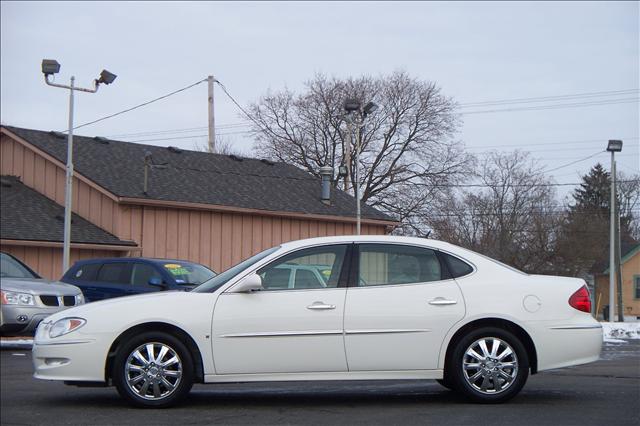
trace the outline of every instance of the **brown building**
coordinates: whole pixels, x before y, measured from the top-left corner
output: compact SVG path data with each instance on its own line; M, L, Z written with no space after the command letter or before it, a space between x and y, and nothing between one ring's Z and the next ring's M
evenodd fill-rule
M624 317L631 319L640 319L640 243L622 248L621 268L622 282L622 298ZM595 300L598 318L602 318L603 307L609 305L609 291L610 285L608 264L601 274L595 274Z
M355 234L355 199L343 191L332 190L330 203L321 201L321 185L318 179L291 165L262 160L115 141L103 138L74 136L74 162L71 261L92 257L117 256L140 256L192 260L221 271L259 251L286 241L318 236ZM46 278L57 279L62 275L62 247L66 151L66 134L2 126L0 144L1 200L0 249L18 257ZM398 223L370 206L362 206L362 234L385 234ZM148 174L145 192L145 168Z

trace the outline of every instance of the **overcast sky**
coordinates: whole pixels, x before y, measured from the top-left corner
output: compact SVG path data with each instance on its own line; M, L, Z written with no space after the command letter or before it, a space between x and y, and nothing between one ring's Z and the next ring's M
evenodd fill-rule
M617 156L620 170L629 173L640 170L639 136L640 36L639 2L424 2L140 2L1 2L1 124L47 130L67 130L68 91L46 86L39 68L42 58L57 59L62 66L56 81L67 84L73 74L77 84L87 87L104 67L119 76L113 85L101 87L98 93L76 95L75 125L114 113L189 85L213 73L243 106L271 90L299 89L317 72L339 77L386 74L403 69L412 76L438 83L444 94L464 103L605 92L599 96L465 108L464 124L456 137L473 152L496 148L508 150L518 148L530 150L549 170L604 150L607 139L624 139L624 151ZM140 135L117 138L131 141L207 134L207 86L202 84L157 103L78 130L77 134L92 136ZM220 89L216 88L216 121L221 135L248 153L252 141L244 135L246 120ZM609 157L603 152L592 159L550 172L559 183L576 182L598 159L609 168ZM192 148L195 142L206 143L206 135L193 138L151 141L145 143ZM512 109L589 102L598 104L585 106L519 110ZM194 132L156 132L197 128ZM496 109L512 111L476 113Z

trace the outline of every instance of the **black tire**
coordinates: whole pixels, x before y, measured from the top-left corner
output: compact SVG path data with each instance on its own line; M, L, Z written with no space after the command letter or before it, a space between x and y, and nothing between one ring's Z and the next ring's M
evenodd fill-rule
M456 343L448 367L447 375L450 379L452 387L473 401L480 403L500 403L505 402L517 395L526 382L529 374L529 363L527 351L521 341L513 334L503 329L491 327L487 327L471 331ZM496 351L492 351L495 341L500 342ZM480 358L466 352L473 349ZM499 355L504 355L502 359L498 361ZM486 350L481 349L483 344ZM485 351L489 356L485 357Z
M455 390L453 387L453 386L450 381L445 378L441 379L436 379L437 382L442 386L450 390Z
M113 363L112 379L120 395L130 403L138 407L155 408L164 408L176 404L188 394L194 382L194 369L192 356L186 346L176 337L168 333L150 331L132 337L123 343L118 350ZM146 345L151 345L152 349L150 356ZM165 351L164 355L160 358L161 351ZM129 379L133 380L131 385Z

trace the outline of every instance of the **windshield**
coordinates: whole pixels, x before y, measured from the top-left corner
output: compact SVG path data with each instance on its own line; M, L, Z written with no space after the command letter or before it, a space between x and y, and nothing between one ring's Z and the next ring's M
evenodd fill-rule
M170 261L161 265L174 279L178 285L199 285L207 281L216 276L214 272L202 265L192 263L175 261Z
M277 246L263 251L230 268L211 279L207 282L195 288L192 292L213 292L226 283L232 278L238 274L269 255L278 250L281 246Z
M0 253L0 277L17 278L40 278L34 274L17 261L10 256L4 253Z

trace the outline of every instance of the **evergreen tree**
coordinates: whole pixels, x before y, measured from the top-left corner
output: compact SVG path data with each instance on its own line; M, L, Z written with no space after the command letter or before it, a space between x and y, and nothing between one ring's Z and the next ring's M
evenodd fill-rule
M568 209L558 242L557 251L557 263L562 266L564 273L574 276L585 276L590 273L601 272L608 266L610 233L610 204L611 174L598 163L582 178L582 182L579 187L575 189L572 195L573 200ZM622 245L635 242L631 230L633 217L630 211L620 212L620 233ZM618 207L620 203L620 193L618 193Z

